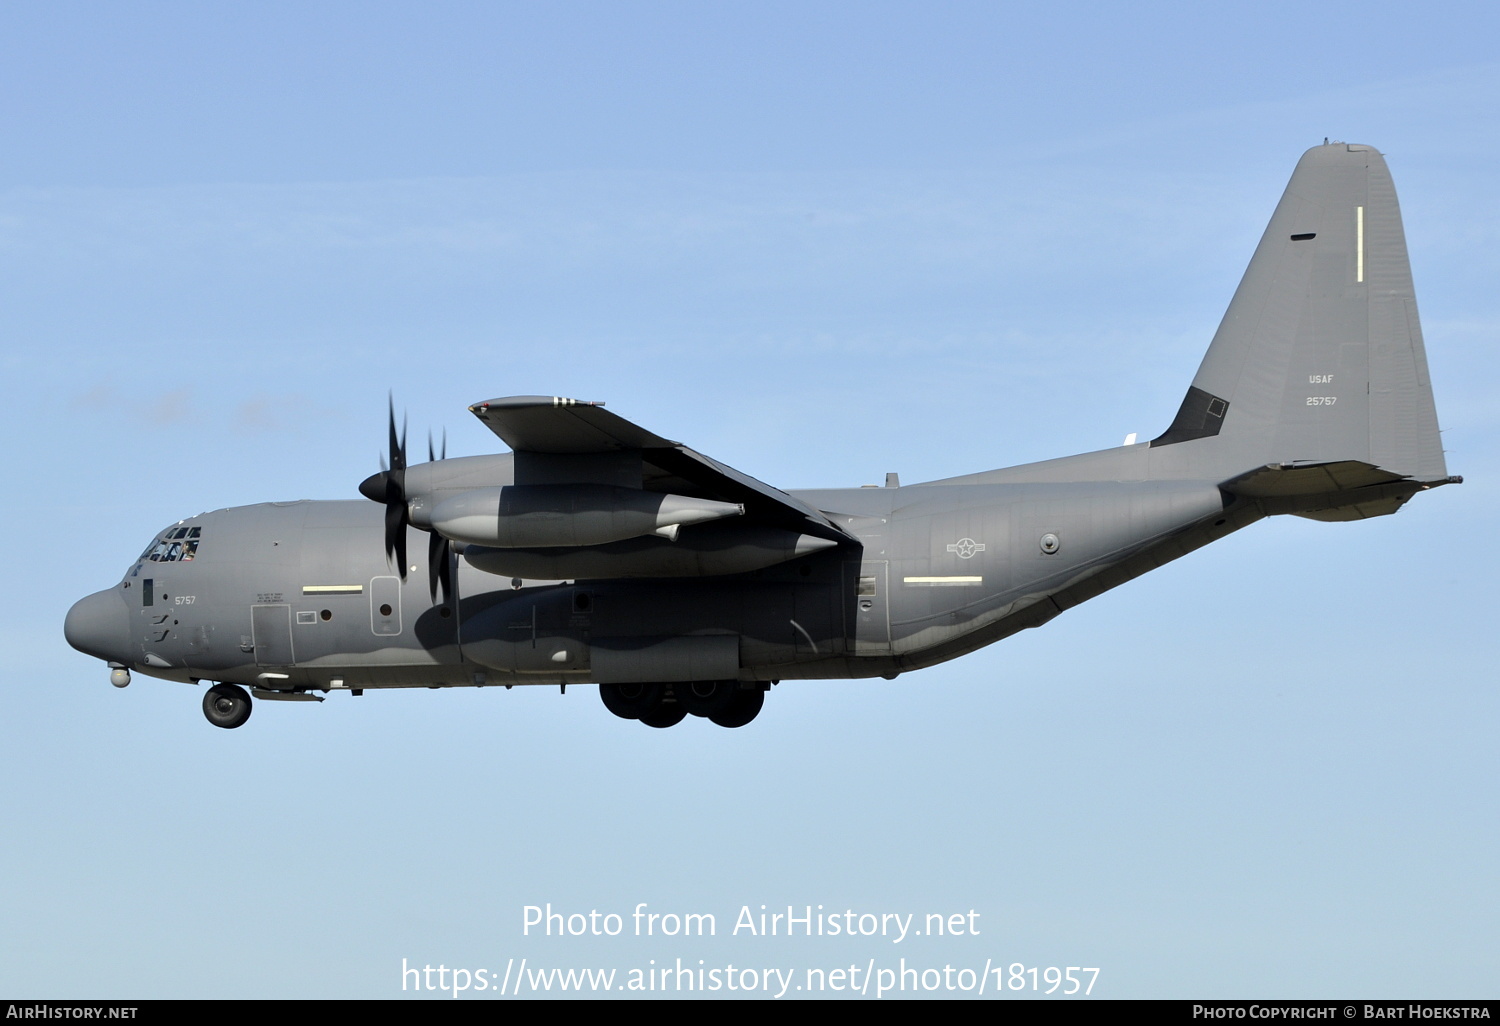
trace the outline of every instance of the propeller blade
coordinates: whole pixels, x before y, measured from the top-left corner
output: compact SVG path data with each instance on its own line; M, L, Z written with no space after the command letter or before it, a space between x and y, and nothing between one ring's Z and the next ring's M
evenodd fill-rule
M440 589L445 603L449 602L452 593L451 570L452 566L450 542L436 532L432 532L429 538L428 551L429 583L432 599L435 603Z
M389 399L389 446L391 466L391 470L404 470L406 466L406 432L407 428L405 416L403 417L402 429L398 440L394 415L393 395Z
M386 553L388 560L394 559L401 579L405 580L407 571L406 556L406 520L404 503L394 503L388 502L386 507L385 526Z
M406 549L406 529L409 523L407 503L404 487L404 473L406 466L406 425L404 417L401 433L397 435L392 394L389 400L389 417L388 424L390 469L385 472L385 549L388 560L394 557L400 577L404 582L407 574Z

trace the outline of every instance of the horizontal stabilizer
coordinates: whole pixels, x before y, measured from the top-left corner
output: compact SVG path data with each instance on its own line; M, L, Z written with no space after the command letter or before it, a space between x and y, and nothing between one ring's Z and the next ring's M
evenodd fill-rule
M1223 485L1224 490L1249 498L1263 498L1301 496L1354 490L1403 480L1400 476L1359 461L1344 461L1339 463L1296 466L1269 466L1259 469Z
M1342 461L1335 463L1292 466L1272 465L1264 467L1221 485L1222 490L1238 497L1256 500L1266 514L1288 513L1322 521L1349 521L1394 513L1408 499L1417 492L1463 480L1456 477L1421 483L1360 461Z

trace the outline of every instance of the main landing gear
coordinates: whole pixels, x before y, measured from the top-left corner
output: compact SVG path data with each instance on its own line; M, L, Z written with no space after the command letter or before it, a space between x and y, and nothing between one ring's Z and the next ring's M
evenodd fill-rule
M669 683L600 684L600 697L610 712L622 718L636 720L650 727L663 728L674 726L691 714L727 728L741 727L754 720L763 707L767 685L759 683L744 685L737 681ZM204 696L203 711L208 721L216 727L232 729L243 725L251 715L252 699L244 689L234 684L219 683L210 688Z
M218 727L230 729L239 727L247 721L252 711L252 701L249 695L241 688L233 684L219 683L209 689L204 698L203 705L204 714L210 723Z
M708 719L721 727L736 728L748 724L758 715L764 703L765 685L752 682L747 688L734 680L667 684L657 683L599 684L600 698L612 714L627 719L634 719L652 727L663 728L673 726L690 714Z

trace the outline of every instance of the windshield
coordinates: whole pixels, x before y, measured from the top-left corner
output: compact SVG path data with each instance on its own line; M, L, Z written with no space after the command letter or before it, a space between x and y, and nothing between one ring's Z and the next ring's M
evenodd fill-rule
M152 541L141 554L140 561L168 562L175 561L190 561L194 559L201 539L201 528L197 526L170 528Z

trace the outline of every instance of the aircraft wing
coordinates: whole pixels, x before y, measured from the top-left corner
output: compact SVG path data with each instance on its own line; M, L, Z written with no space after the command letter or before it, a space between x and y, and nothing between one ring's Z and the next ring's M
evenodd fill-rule
M668 440L603 409L604 403L549 396L518 396L487 400L468 408L518 455L518 467L527 461L554 461L558 468L583 465L565 458L598 455L640 456L642 489L745 504L747 517L765 524L841 541L851 537L814 508L784 492L699 453L678 442Z
M679 444L655 435L603 409L604 404L561 397L517 396L489 400L468 407L482 422L514 451L564 455L590 454L669 447Z

